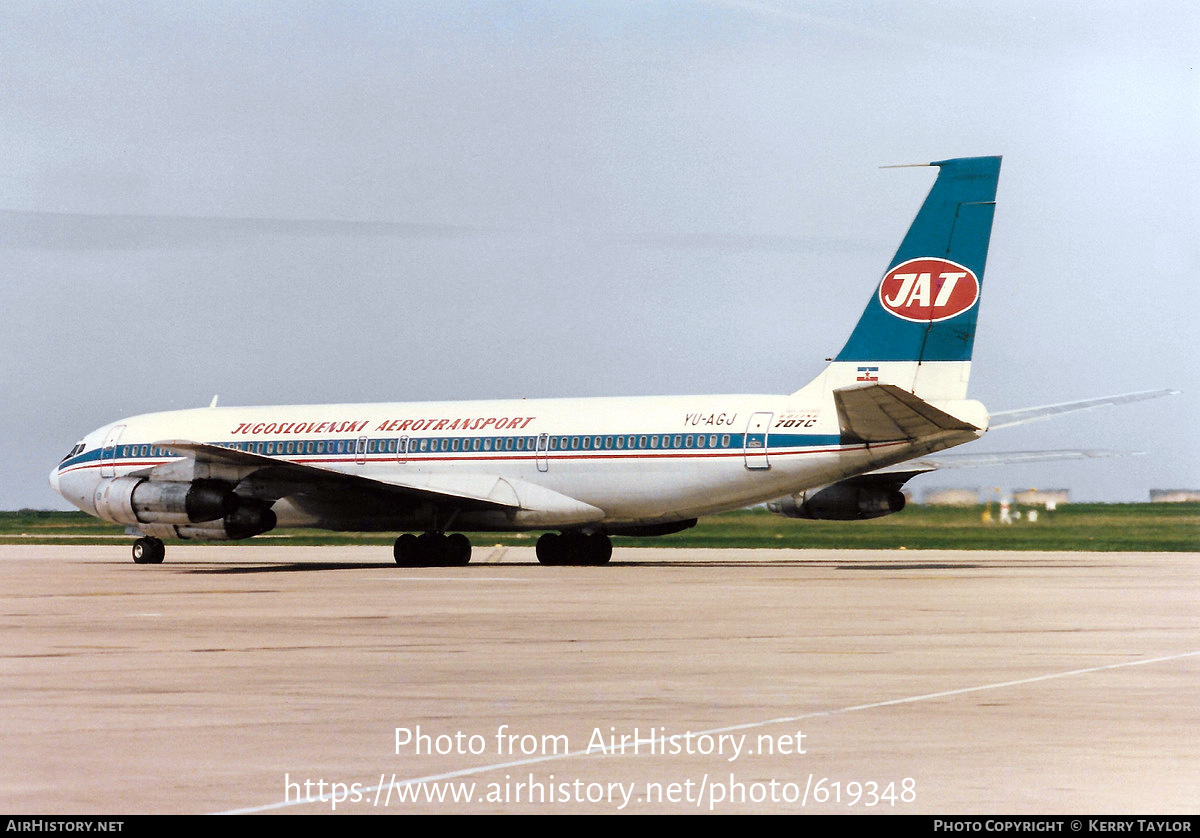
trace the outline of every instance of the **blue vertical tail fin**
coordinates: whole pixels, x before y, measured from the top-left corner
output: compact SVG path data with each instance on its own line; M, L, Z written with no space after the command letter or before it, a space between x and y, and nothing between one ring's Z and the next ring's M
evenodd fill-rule
M993 217L1001 157L956 158L929 164L939 168L939 175L844 347L817 381L827 391L856 384L876 382L897 385L925 399L946 400L965 398Z

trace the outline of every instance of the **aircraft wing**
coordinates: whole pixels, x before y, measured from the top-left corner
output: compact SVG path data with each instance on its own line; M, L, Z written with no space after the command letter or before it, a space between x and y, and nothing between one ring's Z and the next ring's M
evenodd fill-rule
M525 513L536 513L540 520L551 518L567 523L595 520L603 515L602 510L578 500L538 485L516 479L478 473L418 474L402 477L362 476L315 464L295 462L211 444L180 440L154 443L187 458L156 467L147 475L153 480L217 479L236 483L238 491L269 502L293 495L332 497L345 495L389 503L398 507L426 504L460 510L494 510L508 512L518 521Z
M999 412L991 414L989 429L994 429L1046 419L1064 413L1094 409L1098 407L1120 404L1178 394L1180 390L1168 389L1144 391L1051 405Z

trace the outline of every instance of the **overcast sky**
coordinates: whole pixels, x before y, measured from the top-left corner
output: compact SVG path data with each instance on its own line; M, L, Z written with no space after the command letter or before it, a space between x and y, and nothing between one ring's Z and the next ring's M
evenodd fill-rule
M1070 488L1074 500L1146 500L1149 488L1200 488L1197 280L1200 275L1200 3L1180 2L775 2L45 3L0 3L0 268L6 284L0 367L0 508L65 508L45 476L83 433L128 414L209 404L244 404L723 392L794 392L841 346L933 180L935 169L877 167L983 154L1004 154L970 393L995 411L1170 386L1184 394L998 431L963 451L1100 448L1147 452L1141 457L948 472L914 481L917 491L937 485Z

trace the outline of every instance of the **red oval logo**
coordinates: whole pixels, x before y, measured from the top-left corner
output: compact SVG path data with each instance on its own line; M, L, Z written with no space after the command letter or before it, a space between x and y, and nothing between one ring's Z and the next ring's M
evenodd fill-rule
M923 257L906 261L892 268L884 277L879 288L879 299L884 308L896 317L915 322L935 322L952 318L971 308L978 301L980 286L975 274L968 268L948 260L932 257Z

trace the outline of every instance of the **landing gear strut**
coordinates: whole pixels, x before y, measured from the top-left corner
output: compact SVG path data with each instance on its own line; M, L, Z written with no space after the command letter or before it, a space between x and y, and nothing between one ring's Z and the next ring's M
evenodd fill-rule
M608 536L602 533L587 534L576 531L569 531L561 534L545 533L536 542L536 554L539 562L548 565L602 565L608 563L612 554L612 543Z
M471 554L471 543L465 535L457 533L448 536L442 533L427 532L419 536L407 533L396 539L393 552L396 564L406 567L435 566L464 566L469 563Z
M162 563L165 555L165 546L163 541L157 538L149 537L140 537L133 543L132 554L134 562L138 564L155 564Z

